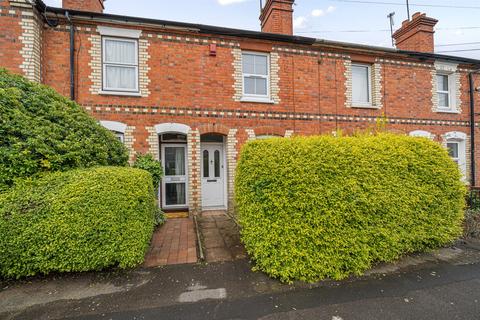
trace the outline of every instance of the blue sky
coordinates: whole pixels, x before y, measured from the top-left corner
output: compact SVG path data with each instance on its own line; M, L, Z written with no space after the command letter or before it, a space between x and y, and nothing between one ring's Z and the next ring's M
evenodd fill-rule
M357 3L353 0L297 0L294 9L295 35L312 36L318 38L366 44L391 47L388 13L395 11L395 28L398 28L407 16L405 0L360 0L366 2L387 2L392 4ZM109 13L205 24L252 30L259 30L259 0L137 0L133 1L121 0L109 0L105 2L107 13ZM470 57L480 59L480 0L410 0L411 5L410 9L411 13L418 11L426 12L430 16L439 20L436 30L436 50L439 54L443 51L478 49L478 51L467 51L445 52L445 54ZM47 5L61 6L61 0L46 0ZM421 5L437 5L446 7L422 7Z

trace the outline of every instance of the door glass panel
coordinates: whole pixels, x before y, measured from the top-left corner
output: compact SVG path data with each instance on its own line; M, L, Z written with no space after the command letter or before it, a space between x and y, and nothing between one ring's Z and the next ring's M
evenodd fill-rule
M220 176L220 154L219 150L215 150L214 155L214 168L215 178L219 178Z
M204 150L203 153L203 177L209 178L209 154L208 150Z
M172 176L185 175L185 147L165 147L165 176Z
M165 201L167 206L170 205L185 205L186 203L186 184L184 183L166 183L165 186Z

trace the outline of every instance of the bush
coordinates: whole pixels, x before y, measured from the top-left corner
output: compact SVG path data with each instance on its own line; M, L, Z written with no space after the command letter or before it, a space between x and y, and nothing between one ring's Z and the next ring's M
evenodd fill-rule
M155 204L151 178L147 171L129 168L100 167L88 169L81 169L47 174L41 179L20 181L10 191L0 194L0 271L0 275L7 278L29 276L41 273L98 270L111 266L118 266L122 268L132 267L142 262L152 234L154 225Z
M469 209L465 211L464 232L464 238L468 239L469 238L475 238L480 239L480 210L476 209Z
M326 278L341 279L353 274L358 275L371 267L375 262L392 261L407 253L421 251L449 243L462 234L462 223L466 192L458 167L439 144L426 139L387 134L375 136L340 137L297 137L290 139L279 138L249 142L243 147L236 174L235 192L242 239L248 252L256 263L256 268L284 281L300 280L315 281Z
M155 191L157 191L162 177L163 175L163 171L161 163L154 158L152 154L137 154L136 160L133 165L134 168L142 169L147 171L151 174Z
M57 93L49 87L31 82L19 76L10 74L4 69L0 69L0 189L11 186L16 177L28 177L39 172L60 171L76 168L83 168L101 165L114 165L123 166L127 164L128 156L125 146L110 132L101 126L83 110L80 106Z

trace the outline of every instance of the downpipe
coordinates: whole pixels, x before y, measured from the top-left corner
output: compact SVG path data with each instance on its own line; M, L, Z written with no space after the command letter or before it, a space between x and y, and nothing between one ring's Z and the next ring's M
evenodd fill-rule
M70 97L72 101L75 101L75 65L74 67L75 59L74 55L75 47L75 32L73 23L71 19L71 17L68 11L66 11L65 14L70 26Z

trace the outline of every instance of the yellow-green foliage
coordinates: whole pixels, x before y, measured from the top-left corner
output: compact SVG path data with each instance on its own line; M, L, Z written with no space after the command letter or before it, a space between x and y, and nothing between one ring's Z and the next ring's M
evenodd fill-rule
M388 134L338 138L327 136L312 137L278 138L249 142L242 150L236 176L235 193L242 238L248 252L256 263L256 268L284 281L300 280L314 281L326 278L341 279L353 274L360 274L379 261L392 261L407 253L421 251L451 242L462 233L462 226L465 190L458 167L439 144L427 139Z
M117 167L99 167L97 168L76 170L48 174L40 179L21 182L7 192L0 194L0 277L15 277L29 276L41 273L97 270L116 265L122 268L132 267L143 262L144 256L153 232L155 207L152 179L149 173L143 170Z

